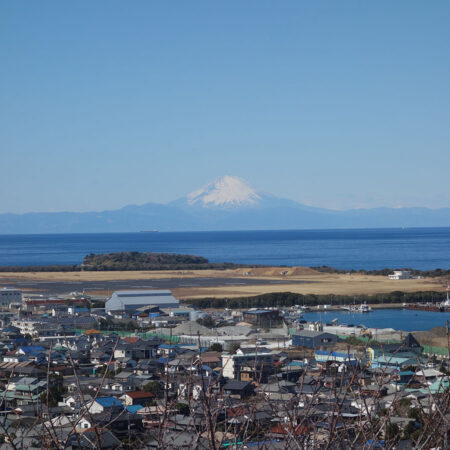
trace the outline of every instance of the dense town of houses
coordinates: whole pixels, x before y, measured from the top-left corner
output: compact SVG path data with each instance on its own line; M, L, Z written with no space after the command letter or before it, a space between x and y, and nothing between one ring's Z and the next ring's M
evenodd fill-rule
M3 289L1 314L0 353L1 400L0 437L2 448L69 448L76 449L153 448L182 449L205 448L329 448L330 443L339 448L445 448L448 442L450 413L449 396L448 359L425 354L417 340L410 333L397 343L370 342L367 346L350 345L339 336L324 329L321 323L304 323L288 312L276 309L264 310L204 312L182 307L169 291L117 291L107 300L104 308L94 308L90 298L76 294L65 298L23 298L19 290Z

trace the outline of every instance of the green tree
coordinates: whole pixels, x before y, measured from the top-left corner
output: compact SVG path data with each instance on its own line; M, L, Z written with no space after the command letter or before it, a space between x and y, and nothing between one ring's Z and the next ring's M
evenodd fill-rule
M235 354L236 352L240 347L240 343L236 342L235 342L231 344L230 348L230 352L231 354Z
M190 414L190 409L188 404L179 402L175 404L175 409L177 409L179 413L185 416L191 415Z
M418 427L414 421L412 421L408 423L404 430L404 434L403 435L404 439L410 439L416 431L418 428Z
M390 423L387 425L386 432L386 440L390 441L393 440L397 440L399 437L399 428L397 424Z
M211 345L208 350L211 351L218 352L222 352L223 350L223 348L221 344L219 343L215 343Z
M418 420L420 417L420 410L417 408L411 408L408 413L408 418L412 418L416 420Z
M162 395L163 391L162 387L159 381L150 381L150 382L143 386L143 390L147 392L150 392L156 396L154 397L159 397Z

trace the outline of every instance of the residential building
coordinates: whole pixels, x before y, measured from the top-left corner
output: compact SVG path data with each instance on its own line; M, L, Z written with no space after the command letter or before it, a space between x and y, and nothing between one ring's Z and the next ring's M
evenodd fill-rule
M388 278L393 280L408 279L412 278L411 272L407 270L395 270L393 273L388 275Z
M294 333L292 337L292 345L298 347L300 346L314 349L318 349L322 347L326 347L331 346L336 344L338 339L336 335L326 332L320 331L302 330Z
M237 353L232 355L227 353L222 354L222 358L223 376L232 379L243 381L267 382L268 377L274 373L274 361L271 353L266 353L265 351L257 352L254 350L249 353L239 354Z
M272 323L276 323L280 321L279 310L266 310L258 309L256 310L250 310L243 313L243 320L252 324L259 326L270 326Z

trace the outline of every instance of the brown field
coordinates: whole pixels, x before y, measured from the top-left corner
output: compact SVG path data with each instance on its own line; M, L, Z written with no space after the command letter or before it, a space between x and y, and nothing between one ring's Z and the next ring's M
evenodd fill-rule
M379 276L356 274L331 274L321 273L309 268L299 267L286 268L268 267L269 268L218 270L175 271L128 271L106 272L58 272L0 273L0 286L3 281L15 280L19 283L33 280L57 282L74 281L142 280L180 278L191 279L199 277L222 278L264 279L290 281L301 281L305 283L297 284L241 285L237 286L199 287L189 287L177 288L172 291L177 298L227 297L250 296L273 292L289 292L307 294L337 294L356 295L386 293L398 290L406 292L427 291L445 291L446 281L438 278L433 278L402 280L390 280L384 276Z
M174 295L181 298L224 297L232 297L249 296L275 292L291 292L295 293L324 295L328 294L343 295L371 295L379 293L387 293L398 290L405 292L430 291L445 291L445 283L435 278L416 280L390 280L385 277L354 274L350 275L342 274L320 274L312 276L297 276L291 279L305 281L305 284L260 285L240 286L219 286L215 288L205 287L191 287L174 289Z

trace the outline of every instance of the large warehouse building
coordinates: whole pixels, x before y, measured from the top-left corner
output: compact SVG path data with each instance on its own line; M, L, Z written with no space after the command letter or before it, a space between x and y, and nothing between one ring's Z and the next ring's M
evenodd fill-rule
M21 303L22 301L22 293L21 291L17 289L7 288L4 288L0 289L0 306L4 307L8 307L13 303Z
M132 313L145 306L157 306L161 308L179 308L179 301L173 297L170 290L128 290L126 291L115 291L110 298L105 304L105 309L106 313L110 313L114 311L125 311L129 313Z

